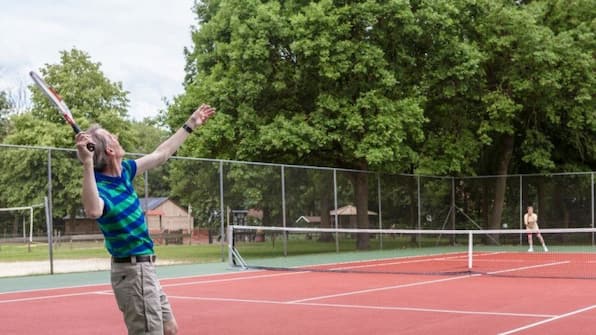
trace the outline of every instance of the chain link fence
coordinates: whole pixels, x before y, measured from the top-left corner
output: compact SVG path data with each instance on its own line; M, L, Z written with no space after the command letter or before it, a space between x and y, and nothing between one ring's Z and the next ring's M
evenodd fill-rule
M528 205L535 206L541 228L575 228L594 227L595 172L540 175L521 175L466 177L447 177L398 174L394 175L343 169L175 157L162 166L135 178L135 187L144 207L149 228L161 255L182 262L224 261L227 256L226 226L231 224L288 227L430 229L460 229L469 230L499 228L523 228L523 215ZM31 260L47 262L49 249L57 259L109 259L97 223L85 217L80 197L82 169L74 150L44 147L0 145L0 188L0 262ZM369 206L367 216L357 216L357 204ZM241 237L251 241L260 241L259 233ZM318 239L334 241L332 234L322 234ZM498 194L497 183L505 183L505 192ZM126 158L135 159L141 155L129 154ZM204 252L197 252L199 247L211 248ZM49 235L53 239L48 247Z

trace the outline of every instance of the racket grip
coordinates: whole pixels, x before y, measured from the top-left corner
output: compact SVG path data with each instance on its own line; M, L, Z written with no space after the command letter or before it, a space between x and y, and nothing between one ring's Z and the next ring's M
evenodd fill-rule
M75 134L77 134L81 132L81 131L77 124L71 124L71 126Z
M73 130L75 133L76 134L80 133L81 131L77 124L71 124L71 126ZM89 151L92 152L95 150L95 145L92 143L87 143L87 145L86 146Z

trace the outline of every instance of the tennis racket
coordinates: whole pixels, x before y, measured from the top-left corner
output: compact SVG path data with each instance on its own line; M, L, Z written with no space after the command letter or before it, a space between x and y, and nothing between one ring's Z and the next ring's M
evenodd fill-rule
M80 127L76 123L68 107L64 102L61 96L57 93L55 89L48 85L38 74L33 71L30 71L30 75L35 83L49 99L55 106L66 121L72 128L75 134L81 133ZM94 151L95 147L93 143L87 143L87 149L90 151Z

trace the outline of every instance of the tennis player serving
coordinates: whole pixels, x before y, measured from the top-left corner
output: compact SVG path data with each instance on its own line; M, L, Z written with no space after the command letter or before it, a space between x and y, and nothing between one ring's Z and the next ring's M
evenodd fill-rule
M547 253L548 249L541 234L539 230L538 221L538 217L536 213L534 213L533 206L527 206L527 212L524 216L524 223L526 227L529 247L528 252L533 252L533 234L536 234L538 238L542 244L544 251Z
M133 187L133 180L135 176L164 163L175 153L195 127L202 125L215 113L215 109L207 105L201 105L178 131L158 146L153 152L135 160L123 160L125 152L118 141L118 137L97 125L91 126L87 131L81 132L76 136L76 145L78 156L83 164L83 176L82 199L86 215L96 219L105 238L106 249L112 255L111 270L111 282L117 304L122 313L129 334L177 334L178 326L167 298L160 285L154 266L155 258L153 244L139 199ZM94 144L94 152L88 149L87 143Z

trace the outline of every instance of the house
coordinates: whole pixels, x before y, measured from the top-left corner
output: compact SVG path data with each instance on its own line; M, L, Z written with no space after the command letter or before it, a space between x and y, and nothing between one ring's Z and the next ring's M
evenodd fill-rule
M357 210L355 206L351 205L348 205L341 207L336 210L332 210L329 212L330 216L330 222L332 226L335 226L335 217L338 216L338 226L345 228L357 228L356 220ZM295 221L297 225L321 225L321 216L305 216L301 216ZM369 210L368 213L369 216L376 216L377 213Z
M316 224L317 225L321 223L321 219L320 216L301 216L294 222L298 225L307 225L309 224L314 225Z
M145 212L148 226L150 233L160 233L166 231L181 231L188 234L194 225L194 220L190 214L186 209L181 207L166 197L159 197L155 198L149 197L147 198L140 198L141 206Z
M194 224L194 220L190 214L186 209L179 206L171 200L166 197L151 197L145 198L143 197L139 199L142 207L145 213L148 226L150 233L155 234L164 232L179 231L188 234L191 228ZM64 235L95 234L101 233L96 220L77 215L74 219L69 216L64 218Z
M63 218L64 222L64 226L63 235L77 235L98 234L102 234L95 219L88 218L82 215L78 215L73 219L70 215Z

